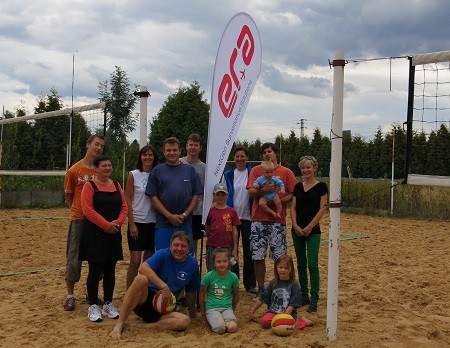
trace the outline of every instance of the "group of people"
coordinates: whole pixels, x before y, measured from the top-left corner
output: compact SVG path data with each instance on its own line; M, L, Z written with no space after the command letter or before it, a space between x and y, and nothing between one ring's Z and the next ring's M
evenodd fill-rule
M265 302L267 309L260 322L267 328L273 315L286 312L296 318L296 328L301 329L314 323L304 317L298 317L298 308L308 305L307 312L316 313L319 296L319 279L318 256L321 232L319 222L326 210L328 195L327 185L316 180L317 162L313 156L301 157L299 164L303 180L299 183L292 171L278 163L278 147L272 143L266 143L261 146L262 163L252 168L248 163L248 149L240 146L233 149L234 165L223 174L223 181L214 185L213 202L203 227L202 222L202 198L206 164L198 158L202 148L201 138L196 134L190 134L186 143L187 156L181 157L181 143L174 137L167 138L162 145L165 163L157 165L157 153L152 146L146 145L139 152L136 168L129 173L124 193L119 183L110 178L112 167L110 159L103 152L106 140L98 134L88 139L85 157L68 170L65 180L66 203L71 207L71 219L67 242L67 260L65 276L67 291L64 309L71 312L75 307L74 285L80 279L81 261L87 261L89 266L87 281L88 318L94 322L102 320L103 315L118 321L109 336L120 339L127 318L133 312L150 326L173 330L185 330L193 317L204 318L214 332L223 333L237 331L237 319L234 312L239 301L240 270L239 261L239 241L242 240L242 279L245 290L254 295L255 302L249 317L254 320L255 311ZM128 216L127 240L130 252L130 262L126 279L127 290L119 312L112 302L115 282L115 262L123 259L121 227ZM188 315L176 310L166 314L157 313L152 304L153 296L161 290L163 303L167 304L174 293L179 306L187 306ZM292 229L299 283L295 279L294 259L287 255L286 218L289 202L292 222ZM197 258L197 242L206 235L206 272L202 279ZM266 287L265 282L267 249L274 264L274 278ZM103 300L98 299L99 280L103 281Z

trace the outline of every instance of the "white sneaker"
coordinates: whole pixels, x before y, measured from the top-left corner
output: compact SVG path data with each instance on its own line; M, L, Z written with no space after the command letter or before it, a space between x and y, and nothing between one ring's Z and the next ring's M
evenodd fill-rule
M95 305L91 305L88 309L88 317L90 321L95 322L101 322L102 320L102 315L99 306L94 304Z
M119 317L119 312L111 302L105 302L104 306L103 304L102 314L107 316L112 319L118 319Z

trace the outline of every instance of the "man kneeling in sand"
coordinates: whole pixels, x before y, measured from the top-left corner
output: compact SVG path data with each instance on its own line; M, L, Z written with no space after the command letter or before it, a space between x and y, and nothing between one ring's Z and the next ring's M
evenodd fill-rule
M184 287L186 291L186 298L188 302L188 310L191 318L195 317L196 310L195 305L196 294L200 287L200 278L198 261L189 253L191 238L185 231L178 231L172 236L169 248L159 250L148 259L140 265L137 275L125 294L118 322L110 334L111 338L120 339L126 320L132 311L137 315L150 327L155 327L163 329L181 331L186 329L190 323L190 319L187 315L175 311L164 314L155 311L152 304L153 298L157 291L163 290L162 297L163 303L168 303L171 297L171 291L177 298Z

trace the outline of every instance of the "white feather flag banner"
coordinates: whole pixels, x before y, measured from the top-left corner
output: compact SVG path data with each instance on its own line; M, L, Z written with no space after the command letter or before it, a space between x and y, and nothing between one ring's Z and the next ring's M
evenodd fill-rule
M212 201L213 188L220 180L233 144L243 118L252 92L254 88L261 70L262 51L259 33L255 23L247 13L238 13L228 22L221 39L216 58L212 88L211 105L209 119L206 164L206 170L203 201L203 224L208 214Z

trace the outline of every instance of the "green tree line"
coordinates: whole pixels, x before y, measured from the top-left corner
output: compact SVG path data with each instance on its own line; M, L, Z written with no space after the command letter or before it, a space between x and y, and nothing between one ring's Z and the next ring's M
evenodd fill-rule
M345 131L342 138L342 177L365 178L391 178L392 172L392 161L394 157L394 178L399 179L404 178L405 172L406 150L406 132L398 125L393 125L390 133L383 134L379 128L371 140L367 141L359 135L353 136ZM450 176L450 137L448 129L443 123L437 131L432 131L428 137L424 132L414 133L413 138L411 173L429 175ZM279 146L282 164L292 169L296 174L300 175L298 167L299 157L306 155L315 156L319 164L318 175L322 177L329 177L331 157L331 141L329 137L322 134L319 129L315 129L311 140L307 137L298 138L292 130L287 138L279 135L273 141ZM242 141L234 145L248 146L251 160L259 160L261 142L257 140L253 142Z
M64 116L44 119L33 122L22 122L5 125L2 130L2 146L1 169L14 170L65 170L69 137L69 117ZM130 143L126 135L135 130L137 125L137 115L133 113L137 100L125 71L117 67L108 80L99 83L99 100L107 102L106 152L112 159L115 170L114 177L119 180L124 173L134 168L137 154L141 145L135 140ZM395 179L404 179L406 157L406 133L401 126L393 124L391 132L384 134L379 128L371 140L344 132L342 139L342 176L358 178L391 178L392 158L395 162ZM176 92L169 96L153 119L150 127L149 142L157 149L160 161L163 159L161 146L165 138L173 135L179 139L183 148L186 139L190 133L198 133L204 141L201 157L205 161L208 133L209 105L198 82L194 82L188 86L180 86ZM411 165L411 173L450 176L450 137L448 128L443 124L439 128L428 135L422 132L414 132ZM331 158L331 139L316 128L311 139L305 136L298 139L293 130L286 136L278 134L273 141L279 146L281 163L300 175L297 164L301 155L314 155L319 163L319 176L328 177ZM85 120L80 115L74 114L72 123L72 164L83 157L85 149L85 141L91 134ZM49 94L40 96L34 111L38 113L63 109L63 104L57 90L52 88ZM261 161L260 149L261 141L257 139L253 141L237 141L234 146L243 145L249 148L251 161ZM5 118L24 116L26 111L17 108L16 112L5 111ZM393 145L394 136L394 154L392 150Z

